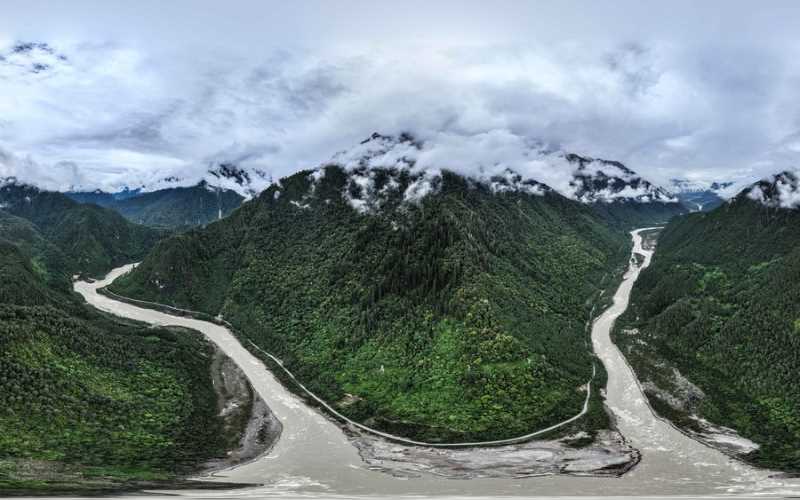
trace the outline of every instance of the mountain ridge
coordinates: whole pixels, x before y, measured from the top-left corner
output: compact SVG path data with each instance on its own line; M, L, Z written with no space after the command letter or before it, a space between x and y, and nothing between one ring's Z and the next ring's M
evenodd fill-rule
M800 212L795 204L785 205L795 177L782 173L744 188L738 195L710 212L696 213L672 220L660 235L656 257L634 286L630 308L620 319L615 338L632 363L655 410L709 445L731 450L709 436L709 424L735 429L741 436L756 443L756 448L732 449L733 453L756 465L792 471L800 471L800 395L795 384L797 360L800 355L800 250Z

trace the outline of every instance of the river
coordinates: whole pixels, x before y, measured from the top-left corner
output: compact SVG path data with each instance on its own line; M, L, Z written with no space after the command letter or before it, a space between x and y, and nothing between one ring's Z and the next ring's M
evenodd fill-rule
M370 469L361 459L356 449L339 426L306 405L286 388L223 326L199 320L175 316L117 301L97 293L99 289L130 270L130 265L115 269L103 281L75 283L75 289L94 307L121 316L157 325L177 325L201 331L240 366L254 387L283 424L283 434L271 452L252 462L202 478L209 481L222 481L254 484L252 488L232 490L162 492L199 498L306 498L320 496L334 498L394 498L400 496L477 497L525 496L548 497L578 496L585 497L634 496L638 498L673 496L700 498L735 495L749 497L800 495L800 479L777 479L768 471L752 468L686 436L652 413L632 371L610 337L610 331L617 317L626 309L632 287L642 269L648 266L653 252L642 247L641 230L632 231L633 251L645 257L639 264L633 259L614 297L613 304L596 319L592 328L592 345L608 371L607 403L615 415L619 429L632 445L642 451L642 460L633 470L618 478L583 477L563 475L528 478L454 480L423 473L419 478L401 478ZM141 496L152 500L161 495Z

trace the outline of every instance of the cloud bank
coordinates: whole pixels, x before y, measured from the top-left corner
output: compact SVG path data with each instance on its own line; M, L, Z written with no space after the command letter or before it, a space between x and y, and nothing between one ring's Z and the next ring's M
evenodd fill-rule
M370 3L321 4L301 10L269 2L200 5L176 1L165 7L144 1L134 9L121 6L124 22L102 3L81 2L62 8L48 4L44 12L29 3L9 6L0 25L0 149L0 175L12 175L55 189L112 189L153 183L170 176L200 180L212 164L229 163L260 170L275 178L322 164L375 131L393 135L405 131L436 147L422 152L416 161L427 168L459 168L477 173L507 166L562 191L568 178L557 165L537 163L531 151L558 150L621 161L645 177L666 186L673 177L698 181L753 180L795 165L800 154L800 56L796 27L800 14L792 3L774 3L755 14L731 2L698 7L679 2L665 9L621 3L612 8L577 2L522 7L511 3L490 8L482 4L444 2L433 8L411 2L408 9L388 16Z

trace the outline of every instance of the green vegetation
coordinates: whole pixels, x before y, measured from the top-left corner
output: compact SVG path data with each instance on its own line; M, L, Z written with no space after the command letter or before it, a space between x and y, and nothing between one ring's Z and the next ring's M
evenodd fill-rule
M71 198L84 203L94 203L115 210L132 222L158 228L182 229L205 224L226 216L241 205L244 198L235 191L209 186L205 181L195 186L172 188L143 193L138 193L119 198L107 193L67 193Z
M25 219L30 222L40 236L59 250L61 254L61 271L68 275L81 273L93 276L98 276L116 266L142 258L165 233L129 222L116 212L94 205L81 205L61 193L42 191L28 185L6 184L0 188L0 201L6 213Z
M130 242L138 234L150 235L154 232L134 227L117 215L96 207L83 208L48 195L57 214L34 211L31 207L16 209L38 223L0 211L0 490L105 490L171 479L193 469L210 458L222 457L237 441L245 422L239 422L236 430L217 416L218 408L210 367L215 350L200 335L118 321L85 307L71 289L69 278L82 258L105 257L86 268L100 274L129 256L112 242L82 251L71 245L64 251L64 241L96 243L94 236L108 230L108 236ZM29 203L44 211L47 206L32 193Z
M21 306L1 305L0 310L0 427L0 447L3 461L51 461L82 465L91 474L93 467L104 467L106 476L114 476L132 469L161 477L171 477L196 465L211 456L222 456L226 450L216 412L216 398L208 370L212 348L196 335L174 334L166 330L121 324L98 317L78 318L48 306ZM14 473L0 476L0 489L4 480Z
M676 368L705 394L682 398L681 404L670 403L654 392L648 394L658 411L684 427L697 428L697 422L686 417L694 413L716 424L732 427L762 447L745 458L760 465L795 471L800 470L800 385L796 382L800 365L800 338L797 320L800 316L800 213L796 210L773 209L742 196L709 213L693 214L673 221L664 230L652 265L642 273L633 291L630 308L620 320L616 340L621 343L640 378L652 381L667 393L680 393L680 384L672 370ZM640 331L630 335L632 327Z
M115 282L111 290L123 295L224 315L250 340L278 356L306 384L348 416L395 433L427 441L511 438L568 418L580 410L585 394L579 389L591 377L593 360L585 324L604 277L626 261L629 246L628 235L611 228L591 209L553 193L537 196L511 192L495 194L456 175L444 173L439 192L416 205L402 202L403 193L413 180L406 171L375 170L374 191L388 194L377 213L360 214L342 197L366 198L367 194L339 167L327 167L324 177L313 186L307 171L282 180L223 221L160 242L135 272ZM599 428L607 424L600 402L595 400L590 421Z

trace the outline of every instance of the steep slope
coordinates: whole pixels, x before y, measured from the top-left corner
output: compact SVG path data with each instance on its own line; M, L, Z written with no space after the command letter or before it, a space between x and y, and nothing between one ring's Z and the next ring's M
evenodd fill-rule
M661 235L654 262L636 284L628 314L621 320L617 338L640 376L656 409L690 431L707 434L710 427L695 417L702 417L714 424L730 427L761 446L745 458L761 465L800 471L800 392L796 377L800 359L800 215L791 197L797 193L796 175L785 173L748 188L736 198L709 213L697 213L672 221ZM710 444L726 446L712 439Z
M63 302L64 298L48 287L45 281L38 276L31 262L17 246L0 238L0 290L0 303L6 303L22 305L43 305L58 302Z
M67 261L66 271L72 274L81 273L97 276L118 265L141 258L164 233L132 223L113 211L97 206L77 203L61 193L42 191L32 186L6 181L0 188L0 207L10 214L26 219L34 224L43 237L60 249Z
M121 196L117 193L77 192L64 193L71 198L82 203L95 203L116 211L132 222L148 226L175 229L203 225L228 215L244 201L244 197L232 190L212 186L203 181L195 186L167 188L148 192L140 192L126 196Z
M37 227L29 221L0 210L0 239L14 244L31 265L35 271L49 287L65 291L69 289L68 260L62 251L55 245L42 236Z
M278 356L310 388L336 404L347 415L383 429L425 440L467 440L512 437L555 423L578 412L585 396L581 388L591 376L593 360L585 327L592 301L609 274L625 261L628 235L610 229L592 210L543 186L511 174L481 183L444 171L438 177L405 169L331 166L311 172L302 172L282 180L221 222L162 241L134 272L116 281L111 288L119 294L222 314L255 343ZM605 424L600 405L593 404L596 428Z
M220 355L198 334L119 322L86 308L69 288L68 269L59 267L62 260L47 257L58 249L41 237L31 222L0 212L0 430L0 493L21 489L61 491L129 487L145 481L168 480L196 468L210 458L224 459L227 451L237 447L242 428L219 416L212 371Z

